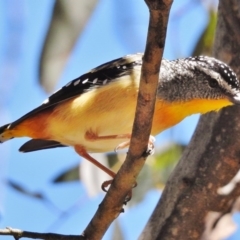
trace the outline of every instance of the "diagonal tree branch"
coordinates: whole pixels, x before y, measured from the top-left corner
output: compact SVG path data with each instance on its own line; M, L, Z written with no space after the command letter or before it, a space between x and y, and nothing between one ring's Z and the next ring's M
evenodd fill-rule
M87 239L96 240L101 239L112 222L123 210L123 206L126 197L136 183L136 179L145 162L148 155L148 144L150 135L155 104L156 95L159 78L159 72L165 41L168 19L171 5L173 0L145 0L149 8L150 13L150 17L147 41L143 62L140 85L138 96L138 100L129 151L126 160L113 181L110 188L103 201L100 205L96 213L85 230L82 236L64 236L64 235L48 233L44 234L29 232L16 229L8 228L0 231L0 235L11 235L18 239L22 237L52 239Z
M140 238L146 240L159 239L164 240L183 239L187 240L200 239L204 231L207 216L213 212L218 212L223 215L228 212L230 212L233 205L240 193L240 188L239 184L235 184L235 189L227 195L220 195L219 190L229 182L239 170L240 164L239 158L240 156L239 148L240 144L240 108L237 106L224 109L218 113L211 113L201 117L200 121L189 145L168 181L162 196ZM240 7L239 0L231 0L227 1L221 0L219 6L218 20L214 51L215 56L229 64L240 78L240 70L239 66L240 58L240 35L239 26L235 25L240 22ZM211 226L214 228L215 224Z
M93 218L85 230L83 235L88 239L101 239L104 234L114 219L123 211L122 209L126 196L134 185L137 177L144 164L148 154L147 152L149 137L151 130L152 121L154 110L157 89L159 78L159 72L165 41L166 32L170 8L173 0L145 0L150 10L150 17L147 41L143 62L138 100L131 141L129 151L127 155L126 160L116 176L108 192Z

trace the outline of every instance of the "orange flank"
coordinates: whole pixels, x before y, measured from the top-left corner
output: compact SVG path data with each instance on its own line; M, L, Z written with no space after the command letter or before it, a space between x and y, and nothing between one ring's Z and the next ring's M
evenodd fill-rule
M48 109L34 115L26 119L15 126L11 129L11 127L4 132L5 137L6 136L8 135L12 137L29 137L35 139L49 139L49 135L47 133L47 127L46 129L48 119L51 117L51 111Z

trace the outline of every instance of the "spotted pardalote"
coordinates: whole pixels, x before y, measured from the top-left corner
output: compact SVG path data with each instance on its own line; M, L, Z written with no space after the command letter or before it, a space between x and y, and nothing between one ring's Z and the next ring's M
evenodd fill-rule
M84 74L65 85L46 100L38 107L15 121L0 128L0 142L19 137L28 137L32 139L21 147L20 151L25 152L65 146L72 146L79 155L89 160L113 177L114 173L99 163L89 155L89 153L112 151L115 147L122 148L127 147L130 139L137 98L142 61L142 53L123 57L104 64ZM199 56L171 61L163 60L161 65L155 110L151 134L156 135L178 123L186 117L196 113L204 114L210 111L216 111L224 107L240 102L240 92L239 81L235 73L224 63L211 57Z

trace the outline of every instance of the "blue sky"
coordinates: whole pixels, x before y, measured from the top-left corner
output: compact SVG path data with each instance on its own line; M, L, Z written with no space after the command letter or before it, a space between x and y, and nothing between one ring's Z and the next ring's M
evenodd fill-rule
M16 139L0 146L0 154L1 158L0 165L1 188L0 195L0 227L9 226L26 230L43 232L49 231L67 234L79 234L90 220L102 198L103 193L93 199L87 196L84 186L79 182L55 185L51 183L52 179L64 170L79 163L79 158L75 152L69 148L49 150L26 154L19 153L18 149L27 139ZM39 86L38 81L38 68L40 53L49 22L54 1L50 0L33 1L29 0L9 0L0 2L0 53L0 121L1 125L16 119L40 104L47 96ZM92 68L105 62L122 56L126 54L144 51L145 42L148 20L148 10L143 1L130 0L100 0L98 5L77 43L60 80L58 88ZM207 11L196 1L187 1L175 0L173 5L164 57L168 59L189 56L199 35L207 22ZM150 190L142 203L129 209L118 219L124 234L125 239L136 239L144 226L160 195L159 190ZM164 132L157 139L156 145L168 141L188 142L196 124L198 117L193 116L172 129ZM21 184L29 190L43 193L58 208L50 207L49 203L30 198L11 189L4 184L5 179L11 179ZM61 212L72 207L72 211L62 219L58 220ZM103 239L111 239L111 229Z

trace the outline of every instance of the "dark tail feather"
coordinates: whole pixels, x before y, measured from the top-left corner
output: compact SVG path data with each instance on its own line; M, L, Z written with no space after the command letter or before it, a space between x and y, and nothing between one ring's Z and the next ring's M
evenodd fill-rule
M62 145L62 144L56 141L48 140L36 139L32 139L27 142L20 147L19 151L24 152L30 152L34 151L47 149L59 147L67 147L66 145Z
M2 143L8 140L13 138L13 136L11 136L9 129L10 124L5 124L7 125L2 125L4 126L0 127L0 143Z

